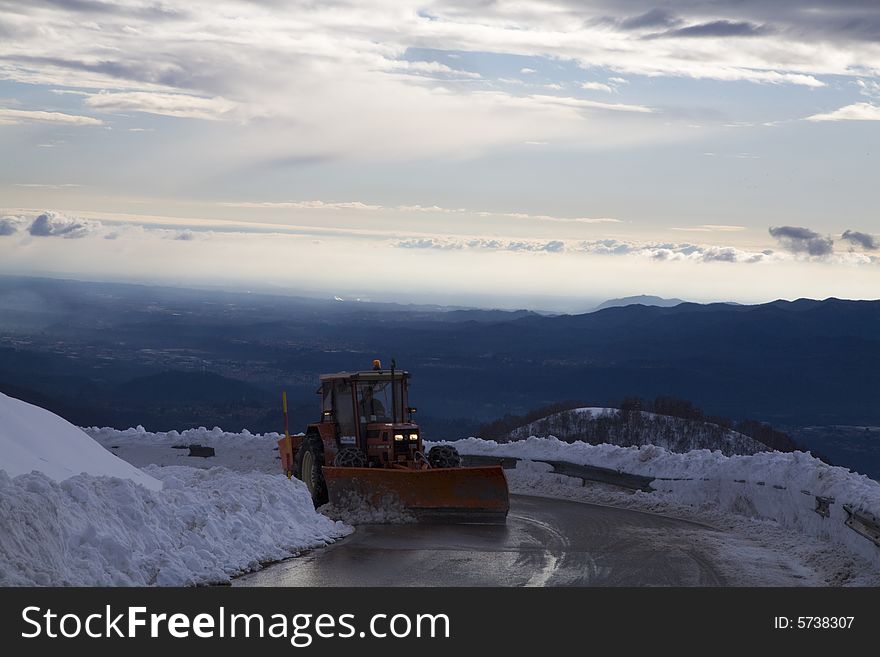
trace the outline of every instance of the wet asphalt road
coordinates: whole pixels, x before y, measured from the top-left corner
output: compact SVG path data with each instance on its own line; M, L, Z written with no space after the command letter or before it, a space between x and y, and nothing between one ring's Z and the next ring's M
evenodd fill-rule
M694 540L701 534L718 531L699 524L643 512L536 497L512 496L510 513L506 525L361 525L351 536L335 544L268 567L260 571L237 578L233 586L713 586L728 584L713 566L713 556L699 547L713 541Z

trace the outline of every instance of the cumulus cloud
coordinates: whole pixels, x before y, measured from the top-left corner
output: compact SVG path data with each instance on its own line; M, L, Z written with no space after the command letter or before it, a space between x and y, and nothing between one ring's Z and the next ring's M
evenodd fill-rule
M813 256L827 256L833 252L833 240L829 237L824 237L814 231L804 227L786 226L768 228L770 235L778 240L782 248L793 253L803 253Z
M565 243L560 240L513 240L482 238L456 238L434 237L423 237L398 240L392 243L394 247L410 249L460 250L465 249L522 252L546 252L557 253L565 250Z
M597 240L569 241L561 240L519 240L487 238L419 237L399 240L392 243L398 248L415 249L494 251L588 254L603 256L627 256L657 261L688 261L697 262L756 263L768 260L774 255L772 251L755 252L747 251L728 246L699 245L688 243L641 243L610 238Z
M865 250L872 251L880 249L880 243L873 235L862 232L850 230L846 230L841 236L841 239L855 245L861 246Z
M0 218L0 236L9 236L14 234L26 224L27 220L22 217L16 216L4 216Z
M72 218L53 211L47 211L37 216L33 221L28 229L30 235L38 237L49 237L82 238L95 234L103 227L99 221Z

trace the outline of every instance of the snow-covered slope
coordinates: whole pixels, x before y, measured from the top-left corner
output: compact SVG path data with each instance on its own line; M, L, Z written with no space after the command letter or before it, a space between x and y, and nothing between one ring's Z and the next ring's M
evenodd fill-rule
M0 586L168 586L228 582L233 575L255 569L261 563L290 557L303 549L321 547L349 533L352 528L316 513L306 487L298 481L288 481L283 475L243 474L222 468L204 469L171 466L147 468L149 473L164 482L164 490L154 492L125 479L78 475L58 483L37 472L11 479L0 470Z
M592 444L613 444L621 446L655 445L679 453L700 449L718 450L727 455L748 455L768 450L766 446L743 434L711 423L643 412L622 413L615 408L586 407L556 413L513 430L508 435L508 440L521 440L532 436L543 437L553 436L567 442L580 441Z
M317 513L304 483L266 472L275 464L272 438L208 431L218 441L243 447L251 443L251 449L227 450L244 472L210 466L212 459L187 460L209 466L205 469L177 465L147 467L145 472L117 457L79 429L47 411L0 394L0 585L182 585L228 581L232 575L254 569L262 562L286 558L303 549L322 546L349 533L351 528ZM184 463L180 456L189 452L170 447L182 437L175 432L149 451L151 440L140 440L143 460L163 462L155 455L167 455L170 463ZM127 435L143 439L146 432L131 429ZM260 455L259 463L248 462L248 456Z
M0 393L0 469L12 476L38 471L59 482L84 471L96 475L124 478L153 490L161 489L161 482L129 464L106 450L81 430L60 417L46 410Z

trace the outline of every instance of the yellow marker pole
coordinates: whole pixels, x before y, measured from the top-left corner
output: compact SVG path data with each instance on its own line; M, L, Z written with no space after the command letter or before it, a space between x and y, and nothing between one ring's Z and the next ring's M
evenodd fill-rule
M287 448L289 452L291 460L291 466L292 464L293 455L292 446L292 440L289 433L288 410L286 391L282 391L282 401L284 420L284 429ZM292 471L286 468L286 473L289 480L292 475Z

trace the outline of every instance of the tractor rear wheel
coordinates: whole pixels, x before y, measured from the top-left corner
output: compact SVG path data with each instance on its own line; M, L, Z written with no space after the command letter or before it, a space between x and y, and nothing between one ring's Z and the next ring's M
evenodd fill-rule
M362 451L355 447L347 446L340 449L334 458L333 465L337 467L367 467L367 461Z
M294 476L304 482L308 489L316 508L328 502L328 495L326 483L323 475L322 468L324 464L324 452L323 443L319 435L312 433L308 433L294 458Z
M431 448L428 454L428 461L433 468L456 468L461 466L461 458L456 448L448 445L438 445Z

